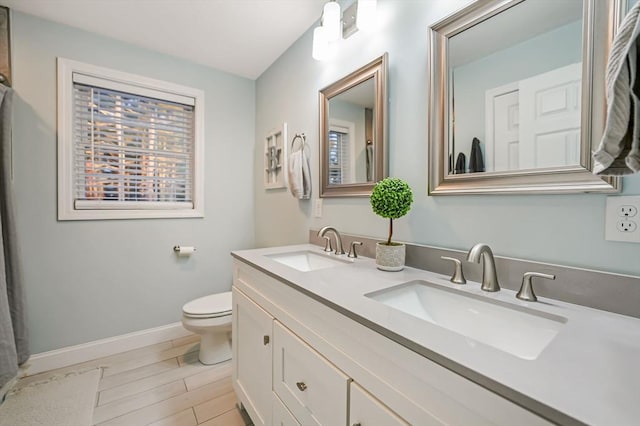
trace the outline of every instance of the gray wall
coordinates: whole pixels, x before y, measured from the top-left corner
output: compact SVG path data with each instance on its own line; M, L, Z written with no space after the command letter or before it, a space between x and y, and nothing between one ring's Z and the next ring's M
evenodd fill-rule
M253 164L255 109L255 82L242 78L13 11L12 23L13 65L15 96L14 125L14 168L17 199L18 231L21 248L32 350L36 353L180 321L182 304L193 298L230 289L232 277L230 250L254 246ZM171 219L58 222L56 210L56 56L63 57L202 89L205 93L206 179L205 219ZM189 259L177 259L171 250L174 244L197 246L197 253Z
M466 250L479 241L490 244L499 255L636 275L640 275L640 244L604 241L604 224L605 196L597 194L427 197L427 28L431 24L465 5L468 1L435 0L427 1L378 0L379 29L371 34L358 33L336 44L334 59L318 63L311 58L312 28L308 31L256 81L256 138L261 137L278 122L287 121L291 132L307 132L312 155L313 199L318 198L318 90L333 82L385 52L389 52L389 169L391 175L407 180L413 189L415 199L411 212L394 223L395 240ZM384 238L388 222L372 213L367 198L324 199L323 218L313 218L311 207L314 201L298 201L285 191L273 192L264 190L259 179L255 177L256 239L258 247L308 241L307 230L331 223L346 233ZM640 195L640 174L623 178L624 194ZM255 168L260 169L261 150L255 147Z

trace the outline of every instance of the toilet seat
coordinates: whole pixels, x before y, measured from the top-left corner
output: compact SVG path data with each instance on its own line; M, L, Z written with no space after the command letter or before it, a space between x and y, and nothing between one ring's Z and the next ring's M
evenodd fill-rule
M186 303L182 308L184 316L192 318L216 318L231 315L232 311L232 302L231 291L205 296Z

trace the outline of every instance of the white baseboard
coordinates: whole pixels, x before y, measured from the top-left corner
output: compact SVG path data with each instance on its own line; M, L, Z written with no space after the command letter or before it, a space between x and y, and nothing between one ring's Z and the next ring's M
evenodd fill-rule
M158 343L191 335L193 333L183 328L181 321L172 324L112 337L32 355L26 363L21 367L19 375L23 377L54 369L60 368L127 351Z

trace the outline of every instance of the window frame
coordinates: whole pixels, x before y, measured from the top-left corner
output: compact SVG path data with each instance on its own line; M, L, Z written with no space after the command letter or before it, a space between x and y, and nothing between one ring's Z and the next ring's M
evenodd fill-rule
M155 79L71 60L66 58L57 57L58 125L58 179L57 183L58 197L58 220L148 219L153 218L191 218L204 217L204 92L201 90ZM146 96L152 92L156 95L161 93L166 95L165 101L183 97L192 98L194 102L194 118L193 199L192 208L177 208L169 202L167 207L146 209L121 207L105 209L75 209L75 203L73 165L73 152L74 148L73 133L73 77L74 73L106 81L118 87L120 91Z
M345 182L344 169L344 158L340 154L340 161L338 166L340 169L340 178L341 182L337 184L351 184L355 183L355 136L355 124L354 122L331 118L329 125L329 134L333 132L347 135L349 157L348 159L350 163L348 166L349 172L349 176L346 176L350 182ZM331 176L331 169L336 167L331 165L330 154L329 152L327 168L328 168L328 175L329 181ZM342 146L338 147L339 151L343 151ZM330 151L330 143L328 138L328 148ZM329 183L333 186L337 183Z

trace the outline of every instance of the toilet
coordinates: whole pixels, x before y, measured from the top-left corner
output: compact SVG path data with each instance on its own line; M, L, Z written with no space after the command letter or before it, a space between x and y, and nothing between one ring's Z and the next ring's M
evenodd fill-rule
M231 359L231 344L232 300L231 291L206 296L190 301L183 306L182 325L188 330L201 336L199 356L200 362L208 365L222 362Z

